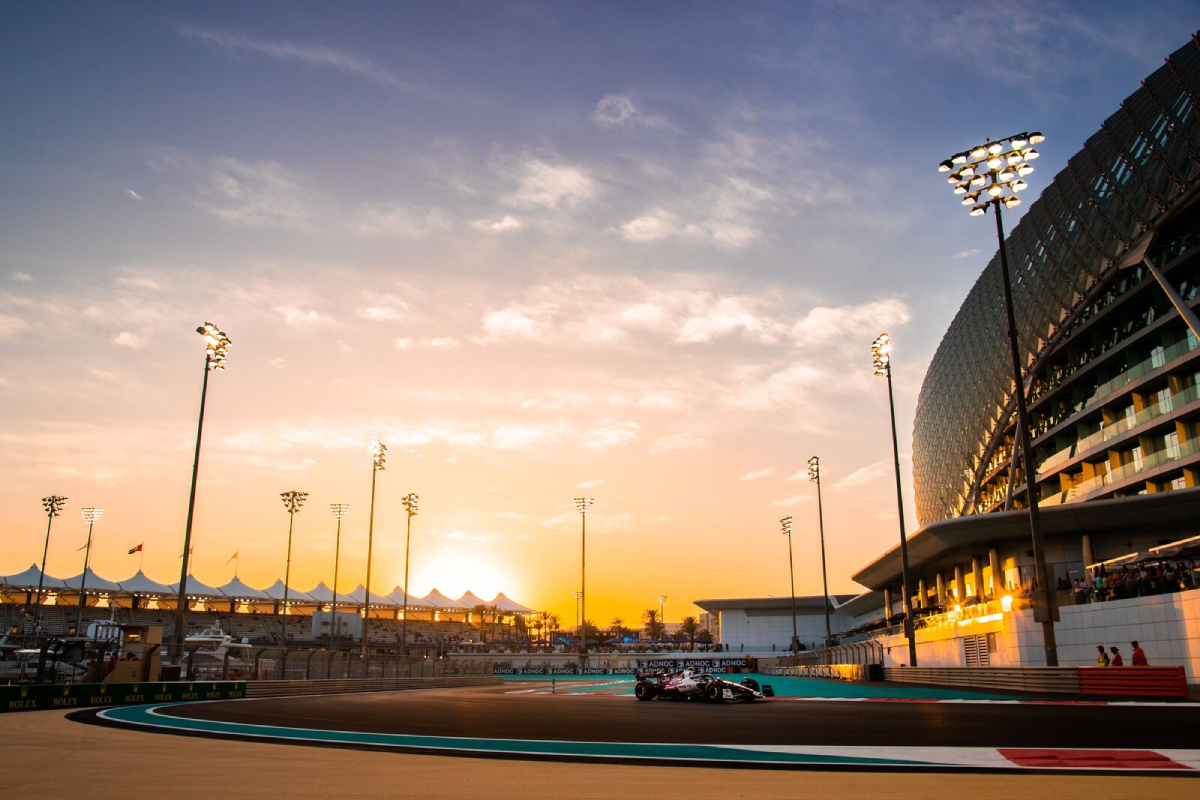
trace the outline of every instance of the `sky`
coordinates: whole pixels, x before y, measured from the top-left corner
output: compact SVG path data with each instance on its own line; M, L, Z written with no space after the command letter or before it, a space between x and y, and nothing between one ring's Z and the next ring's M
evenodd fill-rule
M816 488L804 478L808 456L820 455L830 593L859 593L850 576L898 540L886 384L871 375L869 344L883 329L891 333L906 520L914 531L910 435L919 383L942 334L995 247L991 222L963 214L936 164L984 138L1040 128L1047 136L1030 191L1036 195L1130 92L1200 25L1198 3L674 3L63 3L13 6L0 36L0 574L17 573L41 558L46 521L39 499L53 493L71 498L50 542L47 572L65 578L82 570L80 506L102 506L91 561L101 575L119 581L139 568L129 549L144 541L144 571L160 582L178 581L204 354L196 326L212 320L233 340L227 371L211 374L196 503L193 574L212 586L238 576L261 588L283 575L288 521L279 492L310 492L296 520L291 583L302 591L333 577L334 525L328 503L352 504L342 532L340 587L365 580L372 439L390 447L377 487L372 589L383 594L402 582L406 492L422 497L412 530L411 591L507 596L574 620L582 533L573 497L595 497L587 528L587 617L634 620L666 594L668 619L697 612L693 599L789 594L788 550L778 519L793 515L797 594L821 593Z

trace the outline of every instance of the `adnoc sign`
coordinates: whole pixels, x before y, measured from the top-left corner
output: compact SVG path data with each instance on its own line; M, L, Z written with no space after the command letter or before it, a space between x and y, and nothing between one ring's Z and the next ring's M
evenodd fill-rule
M102 706L240 698L245 697L246 682L153 682L149 683L115 683L14 686L0 686L0 712L77 708Z

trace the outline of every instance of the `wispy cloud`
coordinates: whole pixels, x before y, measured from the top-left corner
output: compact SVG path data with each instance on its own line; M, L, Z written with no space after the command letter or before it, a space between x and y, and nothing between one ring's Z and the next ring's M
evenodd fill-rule
M143 197L139 193L132 189L126 189L125 194L131 199L137 201L142 201Z
M626 95L610 94L601 99L596 105L591 115L592 121L601 128L610 128L628 126L678 130L667 117L657 114L647 114L641 109Z
M576 488L585 489L593 489L601 486L606 482L602 479L593 479L578 483Z
M893 464L890 459L882 459L871 464L857 469L834 483L834 489L845 489L861 487L887 475L892 471Z
M145 346L146 342L145 337L136 333L128 331L122 331L113 338L113 343L119 346L134 349L140 349Z
M20 271L14 271L10 274L13 280L19 282L33 282L33 277L28 273Z
M549 209L574 206L594 197L598 190L596 182L583 168L568 164L552 164L537 158L527 158L516 168L517 188L503 198L505 204L523 207L541 207Z
M971 249L957 252L951 257L955 260L968 259L977 256L981 253L981 248L973 248Z
M369 58L319 45L308 45L285 41L259 39L228 31L204 28L184 23L178 30L183 36L231 53L258 55L281 61L302 63L311 66L330 69L359 77L381 86L406 92L416 91L418 87Z
M773 476L777 470L773 467L768 467L762 469L749 472L741 476L739 480L746 481L753 481Z
M653 442L649 450L650 454L657 455L678 450L692 450L709 448L710 443L702 437L688 432L683 432L659 438Z

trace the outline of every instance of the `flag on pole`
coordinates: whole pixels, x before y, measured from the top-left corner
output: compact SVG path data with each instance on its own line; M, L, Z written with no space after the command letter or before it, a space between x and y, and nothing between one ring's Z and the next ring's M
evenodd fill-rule
M85 544L79 548L78 548L76 552L78 552L84 550L87 546L87 542L85 542Z
M135 553L143 551L144 543L140 543L140 544L133 548L127 551L130 556Z
M238 559L240 549L233 554L227 562L227 565L232 562Z

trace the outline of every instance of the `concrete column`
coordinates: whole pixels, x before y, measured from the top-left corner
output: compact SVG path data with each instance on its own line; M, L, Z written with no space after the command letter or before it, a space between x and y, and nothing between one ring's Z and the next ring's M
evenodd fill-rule
M918 589L919 595L918 602L918 606L923 609L927 607L928 597L926 579L921 577L918 581Z
M1081 544L1083 561L1085 569L1091 564L1096 563L1090 535L1084 533L1081 538Z
M972 555L972 567L974 586L974 596L978 601L982 601L985 596L983 584L983 571L981 558L977 555Z
M1006 595L1003 572L1001 568L998 549L993 547L989 549L988 555L990 568L992 576L993 588L992 595L995 599Z
M944 605L947 601L947 591L945 577L943 572L939 571L936 575L936 587L937 597L939 605Z
M954 569L956 597L955 602L959 604L963 603L966 599L965 588L964 570L962 564L955 564Z
M883 591L885 618L892 616L892 594L890 589L885 588Z

